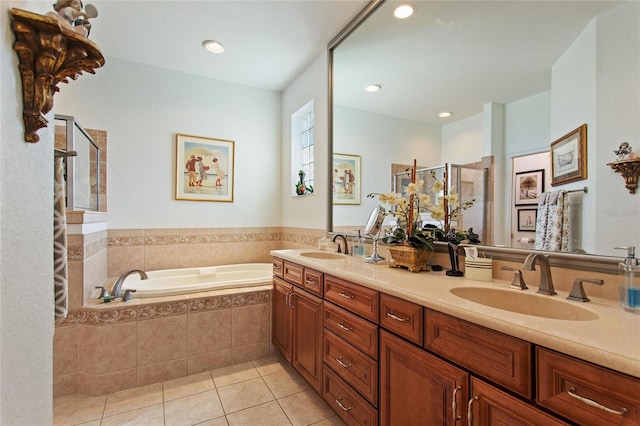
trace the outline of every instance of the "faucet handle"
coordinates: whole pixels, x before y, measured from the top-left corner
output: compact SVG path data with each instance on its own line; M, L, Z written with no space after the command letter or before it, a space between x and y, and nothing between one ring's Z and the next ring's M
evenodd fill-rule
M126 289L123 297L122 300L124 302L130 301L133 298L132 293L136 292L136 290L134 289Z
M528 289L523 277L520 269L504 265L500 267L502 271L503 270L513 271L514 275L511 283L509 287L520 290L524 290Z
M585 292L582 284L585 282L594 284L599 285L604 285L604 281L601 279L596 279L576 278L573 283L572 289L567 299L582 302L589 302L590 300L587 296Z
M95 289L99 289L100 291L100 295L99 293L98 299L101 299L107 296L109 296L109 293L107 289L103 286L95 286Z

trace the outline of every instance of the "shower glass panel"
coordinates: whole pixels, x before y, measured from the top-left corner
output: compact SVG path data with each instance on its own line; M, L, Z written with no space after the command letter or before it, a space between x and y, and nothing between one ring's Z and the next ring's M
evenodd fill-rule
M67 210L82 210L99 211L99 205L100 150L91 136L75 120L73 116L55 115L56 131L56 137L55 148L61 150L65 150L67 154L65 164L66 175L67 205Z

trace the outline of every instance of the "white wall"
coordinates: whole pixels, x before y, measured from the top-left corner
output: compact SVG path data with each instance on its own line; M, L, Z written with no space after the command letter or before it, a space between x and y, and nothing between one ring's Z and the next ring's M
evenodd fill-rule
M334 226L359 225L363 228L373 208L381 203L376 198L366 198L367 194L374 192L378 193L391 191L391 163L412 165L415 158L419 166L429 167L442 164L441 155L441 136L439 127L392 117L339 106L335 106L334 136L334 152L343 154L360 155L362 176L361 205L342 205L334 206Z
M88 78L81 78L56 96L54 113L73 115L83 127L108 131L108 225L110 229L139 228L255 227L280 225L281 121L281 93L258 89L107 57L105 66ZM176 133L231 140L235 140L234 202L175 201Z
M442 126L442 154L441 163L458 164L472 163L480 160L483 156L483 114L476 115L450 123Z
M52 342L54 330L53 305L53 139L52 128L39 130L40 142L33 144L24 142L22 116L22 87L19 73L17 56L13 50L14 35L10 28L9 9L13 7L32 11L43 2L16 1L4 1L0 15L0 96L1 101L0 111L0 425L46 425L52 423Z
M281 225L288 227L299 227L313 229L326 229L327 220L328 150L328 76L327 72L328 66L327 55L323 53L283 92L281 124L282 130L282 155L279 162L283 165L277 169L280 186L274 186L282 196L280 208L281 214ZM291 151L291 115L311 100L314 100L314 178L315 182L313 194L304 196L290 196L291 190Z

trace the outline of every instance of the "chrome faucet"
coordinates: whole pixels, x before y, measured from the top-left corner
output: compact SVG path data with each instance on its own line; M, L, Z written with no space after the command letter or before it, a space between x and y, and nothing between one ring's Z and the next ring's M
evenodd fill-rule
M344 242L344 254L347 255L349 254L348 247L347 239L345 235L341 234L336 234L332 239L332 240L335 244L337 238L340 237ZM342 253L340 242L337 242L338 246L337 251L338 253Z
M119 278L114 285L111 290L111 295L115 298L119 298L120 296L122 286L126 278L130 275L134 273L138 273L143 281L144 280L148 279L146 272L137 269L135 270L131 270L124 273Z
M537 293L549 295L553 295L557 294L554 289L551 273L549 262L549 256L539 253L530 253L524 261L523 270L535 270L535 264L538 263L540 267L540 278L539 287Z

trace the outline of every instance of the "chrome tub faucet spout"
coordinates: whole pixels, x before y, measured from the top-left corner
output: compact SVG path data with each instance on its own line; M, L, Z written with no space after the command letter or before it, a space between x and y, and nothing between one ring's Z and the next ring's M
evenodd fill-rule
M549 295L553 295L557 294L554 289L551 273L549 262L549 256L539 253L531 253L526 257L523 267L524 270L535 270L536 262L539 266L540 272L540 277L538 293Z
M126 278L130 275L134 273L138 273L143 281L144 280L148 279L146 272L142 270L134 269L136 270L131 270L123 273L113 286L111 290L111 295L115 298L119 298L120 296L122 286Z

